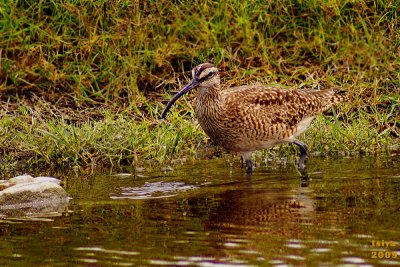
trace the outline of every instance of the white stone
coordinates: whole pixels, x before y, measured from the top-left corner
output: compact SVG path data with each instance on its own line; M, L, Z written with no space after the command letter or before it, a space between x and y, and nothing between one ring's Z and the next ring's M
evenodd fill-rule
M58 179L53 177L43 176L38 176L40 177L36 177L32 180L35 182L51 182L55 183L59 185L61 182L62 181Z
M17 184L22 183L33 182L33 178L34 179L31 175L23 174L25 175L20 175L10 179L9 180L10 183L14 183Z
M51 201L52 202L60 200L68 200L68 196L66 191L62 187L55 183L54 182L36 182L17 184L5 189L0 192L0 210L5 209L26 207L30 206L45 205L52 205Z
M59 213L65 211L68 205L69 199L67 192L60 186L60 180L52 177L38 177L34 178L29 175L21 175L8 180L8 183L5 183L1 186L8 187L0 191L0 217L24 217L41 216L41 215L55 212Z

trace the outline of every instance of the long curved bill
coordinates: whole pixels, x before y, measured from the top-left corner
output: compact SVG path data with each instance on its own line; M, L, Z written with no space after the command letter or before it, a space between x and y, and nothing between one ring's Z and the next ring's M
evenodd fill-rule
M193 79L193 80L179 91L169 102L162 113L161 118L164 120L168 112L174 103L182 96L190 90L198 86L199 82L197 80Z

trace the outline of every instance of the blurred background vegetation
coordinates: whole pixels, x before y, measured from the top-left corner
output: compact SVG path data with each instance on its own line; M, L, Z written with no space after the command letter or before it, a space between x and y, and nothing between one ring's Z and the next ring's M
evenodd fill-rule
M348 91L349 101L324 117L320 117L304 138L312 150L329 153L354 151L372 153L387 147L398 147L400 131L400 0L346 0L208 1L150 1L24 0L0 0L0 150L3 154L1 161L15 167L16 162L82 166L91 165L101 162L111 164L133 164L140 159L155 159L159 161L188 154L193 155L207 140L193 118L192 95L177 104L167 122L158 122L159 114L170 97L190 79L190 69L201 62L212 62L221 69L223 83L227 86L255 83L278 84L287 87L321 89L337 85Z

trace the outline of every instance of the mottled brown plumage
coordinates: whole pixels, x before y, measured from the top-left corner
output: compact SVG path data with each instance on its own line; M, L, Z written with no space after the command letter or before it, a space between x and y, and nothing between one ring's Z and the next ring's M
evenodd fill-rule
M342 100L343 96L338 93L340 89L334 88L323 90L288 90L270 86L254 85L247 85L221 90L218 69L208 62L197 66L192 70L193 80L171 99L161 116L165 118L167 112L176 100L191 89L197 87L199 91L196 107L197 116L200 124L207 135L217 144L229 150L241 153L246 162L248 172L252 171L252 164L250 158L251 152L283 143L291 142L299 146L300 150L299 168L304 168L304 162L307 151L307 145L294 138L306 130L315 116L321 113Z

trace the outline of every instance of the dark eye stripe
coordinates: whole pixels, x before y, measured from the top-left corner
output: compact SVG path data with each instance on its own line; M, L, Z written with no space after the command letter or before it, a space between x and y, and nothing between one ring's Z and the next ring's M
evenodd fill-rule
M215 75L215 72L210 72L210 73L205 76L206 77L200 78L197 77L196 80L201 82L202 81L203 81L212 77Z
M198 69L194 69L194 76L195 80L200 81L198 82L203 81L214 76L218 71L212 64L206 63L205 64L198 66ZM207 71L207 69L211 69L208 71L210 71L207 75L201 78L200 77L203 72Z

